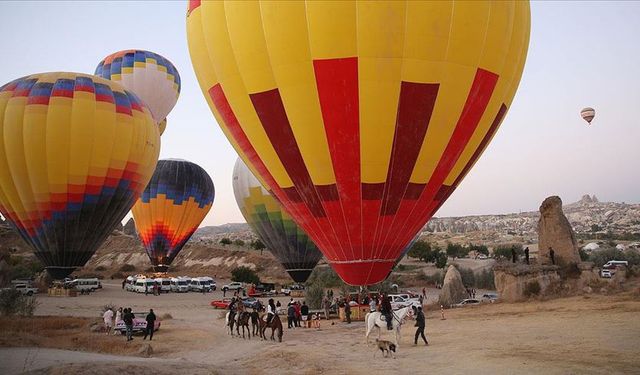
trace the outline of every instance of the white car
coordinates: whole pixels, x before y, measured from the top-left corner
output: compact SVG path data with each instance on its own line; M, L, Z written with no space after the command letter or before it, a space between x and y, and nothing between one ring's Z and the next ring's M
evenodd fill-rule
M613 275L614 274L610 271L612 270L604 269L601 272L601 277L604 278L611 278Z
M481 304L481 301L480 301L476 299L464 299L464 300L457 304L454 304L453 307L461 307L477 305Z
M391 294L392 295L387 296L391 298L391 305L393 310L395 310L409 306L413 306L417 307L421 306L420 302L417 300L408 300L403 297L399 295L395 295Z
M14 284L13 287L14 289L19 291L24 295L31 296L39 291L38 288L36 288L26 284Z
M235 290L239 291L243 289L244 289L244 284L241 282L231 282L231 283L224 285L222 288L223 291Z

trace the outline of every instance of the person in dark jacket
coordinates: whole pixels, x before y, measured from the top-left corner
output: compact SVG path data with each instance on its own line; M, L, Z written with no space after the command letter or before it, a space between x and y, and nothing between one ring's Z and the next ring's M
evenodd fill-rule
M417 345L417 341L419 337L420 335L426 344L424 345L428 345L428 342L426 338L424 333L425 325L425 316L422 310L422 308L420 305L417 309L417 314L415 319L416 321L415 325L417 328L414 339L414 345Z
M152 340L155 326L156 317L152 309L151 308L149 314L147 314L146 319L147 325L145 330L145 334L143 340L147 340L146 339L149 334L150 340L151 341Z
M555 251L551 248L553 247L549 247L549 254L552 264L555 265Z
M393 329L392 320L392 315L393 313L391 303L391 297L385 296L382 298L381 309L381 314L385 317L388 331Z
M310 326L309 313L309 308L306 304L306 301L303 301L300 309L301 313L301 319L305 327L306 327Z
M296 316L295 306L292 304L291 303L288 307L287 312L288 324L288 328L291 329L292 327L295 328L295 314Z
M346 298L345 300L345 313L346 321L349 325L351 322L351 307L348 300Z
M529 249L527 246L524 250L525 257L525 261L528 266L530 263Z
M124 311L123 320L125 324L127 341L129 341L133 340L132 334L133 332L133 321L135 317L131 310L131 308L126 308Z

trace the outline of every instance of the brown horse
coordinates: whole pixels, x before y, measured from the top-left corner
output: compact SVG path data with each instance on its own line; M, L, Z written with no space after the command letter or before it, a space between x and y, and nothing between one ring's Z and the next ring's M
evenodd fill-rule
M260 322L259 324L260 317L258 311L254 311L250 313L250 317L252 326L252 331L254 337L260 333Z
M242 327L242 337L245 338L245 326L250 340L251 334L251 330L249 327L250 313L246 312L241 312L238 318L238 320L236 328L239 336L239 327Z
M271 340L275 341L274 333L277 329L278 333L278 341L282 343L283 331L283 327L280 318L277 314L276 314L268 325L264 317L260 317L260 337L266 340L265 332L267 328L272 328L271 336Z

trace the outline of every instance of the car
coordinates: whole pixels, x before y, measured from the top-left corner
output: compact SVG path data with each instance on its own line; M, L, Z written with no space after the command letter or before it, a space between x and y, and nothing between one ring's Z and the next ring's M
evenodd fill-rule
M396 294L391 294L387 296L391 298L391 305L393 310L395 310L409 306L413 306L417 307L421 306L420 302L418 300L408 299Z
M220 300L215 300L211 301L210 305L215 308L218 309L228 309L232 299L230 298L224 298Z
M223 284L222 290L224 291L235 290L239 291L244 289L244 283L240 282L231 282L231 283L224 285Z
M610 270L606 269L603 269L601 272L601 277L604 278L610 278L612 277L614 273Z
M464 299L464 300L457 304L454 304L453 307L462 307L469 306L478 305L482 302L476 299Z
M259 302L258 299L257 299L253 297L244 297L242 298L241 298L243 305L247 308L256 308Z
M290 290L305 290L305 287L302 285L296 284L294 284L289 287Z
M485 293L487 294L483 294L482 299L485 300L489 301L491 303L495 302L498 298L498 295L493 293Z
M133 321L133 332L144 332L147 326L146 317L149 312L147 311L145 312L133 312L135 317ZM123 336L126 332L126 327L122 318L115 323L114 331L119 331ZM161 320L157 313L156 318L154 325L154 331L158 331L161 325Z
M24 295L31 296L39 291L38 288L36 288L26 284L14 284L12 288L19 291Z

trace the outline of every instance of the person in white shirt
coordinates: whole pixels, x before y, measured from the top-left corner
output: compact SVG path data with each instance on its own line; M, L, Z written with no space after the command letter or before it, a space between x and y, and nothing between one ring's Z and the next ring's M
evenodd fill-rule
M103 313L103 318L106 330L106 334L109 335L113 326L113 318L114 314L112 310L109 308Z

